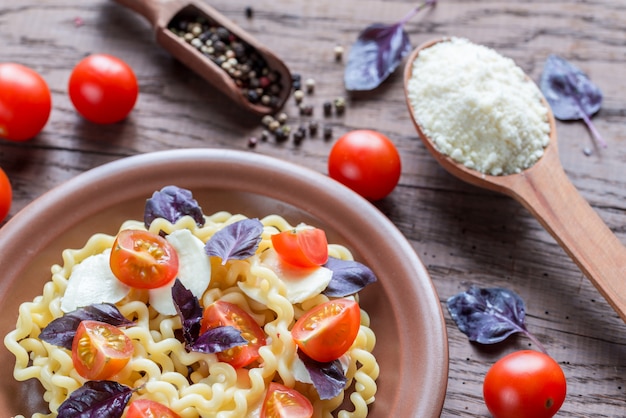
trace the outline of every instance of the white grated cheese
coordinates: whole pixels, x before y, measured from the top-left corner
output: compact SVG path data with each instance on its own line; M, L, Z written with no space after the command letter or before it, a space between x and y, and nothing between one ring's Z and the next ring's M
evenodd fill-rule
M451 38L421 51L413 64L412 75L407 84L408 97L415 119L425 134L430 137L437 150L469 168L491 175L503 175L521 172L539 160L549 142L550 126L548 120L548 110L543 102L540 90L511 59L501 56L494 50L461 38Z

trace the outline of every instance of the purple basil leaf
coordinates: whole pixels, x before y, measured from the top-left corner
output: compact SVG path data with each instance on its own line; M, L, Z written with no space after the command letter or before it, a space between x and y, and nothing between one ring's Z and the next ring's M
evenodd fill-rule
M345 88L349 91L365 91L372 90L377 87L395 71L401 63L403 59L412 49L408 35L404 29L406 22L426 6L434 5L438 0L426 0L413 9L400 21L391 25L376 23L368 26L360 33L356 41L351 47L344 73L344 80Z
M205 251L207 255L220 257L223 265L230 259L245 259L251 257L256 251L261 240L261 235L263 231L263 224L257 219L245 219L229 225L218 231L209 239L205 246Z
M183 336L187 347L193 346L200 335L201 322L203 311L197 298L193 295L191 291L186 288L179 279L176 279L172 288L172 298L177 311L181 319L183 331Z
M322 292L327 296L332 297L343 297L355 294L361 290L366 286L377 281L376 277L372 270L360 263L355 261L345 260L329 257L327 262L324 266L332 271L332 277L330 282L326 289Z
M193 197L191 191L171 185L163 187L160 191L154 192L151 198L147 199L144 212L144 223L148 229L154 219L159 218L163 218L173 223L187 215L193 218L198 226L203 226L206 222L201 208Z
M514 333L521 333L528 334L525 324L525 305L522 299L515 293L509 290L501 288L480 288L473 286L466 292L460 293L448 299L447 306L452 317L460 330L468 336L469 340L484 344L491 344L501 342Z
M75 332L82 320L93 320L107 323L114 326L130 326L135 323L128 320L121 314L115 305L106 303L96 304L80 308L50 322L39 334L39 339L58 346L71 350Z
M132 394L133 390L129 387L125 386L113 381L87 381L83 386L71 393L69 397L58 407L58 418L120 418Z
M195 342L188 347L189 350L199 352L210 354L222 352L234 347L248 344L248 341L242 336L240 331L232 326L221 326L219 327L211 328L199 336Z
M566 60L556 55L550 55L546 60L540 81L540 88L550 106L555 117L561 120L583 120L587 125L593 136L602 147L607 145L589 118L600 109L603 98L602 92L588 77L584 72Z
M334 398L344 390L348 379L344 375L343 369L338 359L331 362L323 363L315 361L299 350L298 352L299 357L303 362L319 395L320 399L325 400Z
M370 25L361 32L356 41L351 47L344 75L345 88L350 91L363 91L372 90L377 87L394 72L404 58L412 49L409 38L404 29L404 21L391 25L386 25L378 23Z

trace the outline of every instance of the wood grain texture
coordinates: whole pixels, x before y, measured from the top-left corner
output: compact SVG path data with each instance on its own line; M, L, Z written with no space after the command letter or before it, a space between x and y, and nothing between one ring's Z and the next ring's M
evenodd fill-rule
M375 21L393 23L418 3L406 0L255 0L211 0L210 4L281 56L293 72L316 79L316 92L304 99L315 106L314 119L333 128L334 139L354 128L374 128L391 137L401 153L403 168L400 184L388 198L376 203L410 241L431 274L446 316L450 347L450 375L443 417L488 417L482 398L482 377L492 363L506 353L528 347L529 341L519 336L491 348L470 344L454 325L445 308L445 300L473 283L484 287L505 286L519 293L527 303L528 325L563 368L568 380L568 396L557 417L626 417L626 326L556 241L522 205L508 197L463 183L440 167L418 138L404 102L402 73L398 71L376 91L348 96L343 87L343 62L335 62L333 48L341 44L347 51L361 29ZM326 173L326 159L333 141L310 137L301 144L268 142L249 150L248 139L261 133L259 120L230 105L227 98L156 45L153 31L144 19L110 0L71 1L63 0L0 0L0 62L20 62L40 72L52 89L54 111L40 136L22 144L0 141L0 166L8 173L15 191L11 216L45 192L84 171L122 157L157 150L198 147L233 148L283 158ZM584 70L605 94L601 111L592 119L608 143L607 149L595 149L583 123L557 121L559 157L569 180L622 243L626 242L626 3L622 0L455 0L439 0L438 6L411 19L406 28L414 46L441 36L461 36L491 47L515 60L536 82L549 53L559 54ZM109 126L94 126L77 116L66 92L71 69L83 56L95 52L111 53L127 61L137 73L141 94L135 109L125 122ZM346 115L324 118L321 104L338 96L348 97ZM293 126L302 121L292 100L285 107ZM243 9L251 4L255 17L247 20Z

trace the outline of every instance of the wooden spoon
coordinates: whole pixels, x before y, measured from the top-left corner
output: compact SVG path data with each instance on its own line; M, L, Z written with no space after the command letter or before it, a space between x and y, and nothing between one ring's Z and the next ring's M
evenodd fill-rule
M408 96L408 82L412 75L412 67L420 51L446 39L436 39L425 43L412 52L406 64L404 75L405 96L411 118L420 137L427 148L436 159L447 171L465 182L510 196L522 204L556 240L569 255L623 320L626 321L626 249L579 193L567 177L559 160L555 119L547 103L550 128L550 142L543 155L534 165L518 174L495 176L485 174L468 168L438 151L431 140L421 129Z
M116 0L116 2L132 10L145 17L155 30L157 43L172 54L176 58L232 99L235 103L257 115L273 114L279 110L284 104L291 92L292 80L290 72L282 60L240 27L201 0ZM182 14L189 17L202 16L229 30L235 36L255 49L265 60L270 68L279 73L283 84L277 105L272 107L250 102L228 73L201 52L168 29L168 24L177 16Z

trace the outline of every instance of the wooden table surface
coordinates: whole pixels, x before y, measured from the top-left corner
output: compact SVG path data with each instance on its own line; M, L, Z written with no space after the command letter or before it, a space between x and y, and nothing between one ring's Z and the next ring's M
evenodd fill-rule
M402 72L398 71L378 89L366 94L348 95L343 87L343 72L348 50L362 28L373 22L393 23L418 3L407 0L213 0L209 3L255 36L284 59L293 72L316 81L316 91L305 99L315 105L313 119L333 128L333 140L306 138L301 144L262 142L250 149L249 138L260 136L261 122L234 107L218 92L159 47L146 20L110 0L0 0L0 62L19 62L42 74L52 90L53 109L47 125L39 136L22 144L0 140L0 165L9 176L15 192L10 217L45 192L84 171L127 156L159 150L199 147L230 148L279 157L327 174L327 157L334 140L344 133L357 128L377 129L391 138L401 153L403 168L399 185L387 198L375 203L407 237L429 270L444 311L449 339L449 383L442 416L489 416L482 400L482 379L491 364L506 353L529 347L529 339L519 336L492 347L474 345L454 326L444 301L473 284L484 287L504 286L519 293L527 304L527 325L564 369L568 383L568 395L558 417L626 417L626 326L553 238L520 204L505 196L473 187L454 178L439 166L420 141L411 122L403 96ZM440 36L461 36L493 48L516 61L537 82L547 56L555 52L584 70L605 94L602 109L592 119L608 144L606 149L596 149L583 122L557 122L560 157L569 179L622 242L626 241L626 6L623 0L440 0L436 7L411 19L405 27L414 46ZM67 84L72 67L89 53L110 53L128 62L136 73L141 94L129 119L115 125L99 126L80 119L68 98ZM348 105L344 116L323 117L322 102L344 95ZM292 99L284 107L292 122L300 119ZM336 62L333 55L336 44L345 47L344 61ZM254 16L246 19L245 6L253 6Z

